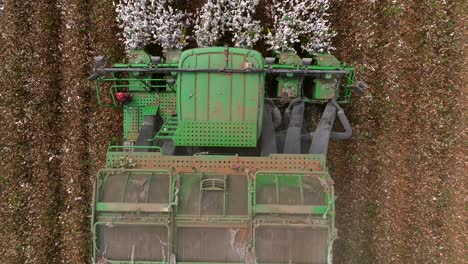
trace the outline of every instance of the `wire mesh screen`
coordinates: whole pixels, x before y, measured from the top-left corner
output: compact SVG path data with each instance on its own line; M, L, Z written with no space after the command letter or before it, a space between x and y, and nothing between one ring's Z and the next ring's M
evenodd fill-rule
M306 176L288 176L266 175L258 175L256 178L256 203L261 204L297 205L321 205L326 204L326 195L318 177Z
M99 239L98 246L99 250L97 258L104 260L145 261L164 261L167 257L167 249L168 245L167 232L167 228L163 226L153 226L115 225L102 225L98 227Z
M121 174L117 174L107 175L104 179L100 189L100 197L99 202L112 202L135 203L169 203L169 193L170 179L169 175L159 174L131 173L123 173Z
M205 228L197 227L183 227L177 229L177 239L178 243L177 248L177 261L188 262L223 262L227 263L232 262L243 262L247 255L247 245L249 238L246 228L217 228L209 227Z
M256 229L255 246L257 259L259 263L271 263L322 264L326 263L327 249L327 229L323 228L322 229L287 227L260 227Z

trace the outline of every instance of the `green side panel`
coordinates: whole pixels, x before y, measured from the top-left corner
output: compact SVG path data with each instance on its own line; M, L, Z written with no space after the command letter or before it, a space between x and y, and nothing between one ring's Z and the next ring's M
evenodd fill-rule
M299 95L300 78L281 76L277 78L278 83L277 96L280 97L290 97L290 98L294 97L298 97Z
M174 92L166 92L162 93L158 93L156 96L155 104L159 107L160 113L164 120L166 120L170 117L176 114L176 93Z
M178 125L174 138L175 145L182 146L190 146L235 147L255 147L257 140L256 133L257 135L257 124L253 122L225 121L226 122L194 121L181 121Z
M127 140L135 140L138 136L138 134L140 126L139 127L140 122L139 107L135 106L129 106L125 105L124 108L123 114L124 124L124 139Z
M340 67L341 64L337 58L330 54L326 53L313 53L314 58L315 57L318 66L329 66Z
M295 51L284 51L279 53L278 52L277 56L279 59L280 64L295 65L302 65L302 61Z
M329 80L325 79L315 79L314 82L313 95L313 99L320 100L330 99L335 98L336 92L336 77L332 77L334 78Z
M336 87L337 77L333 75L327 74L322 78L314 79L313 99L318 100L324 100L331 99L336 97ZM340 68L341 64L333 55L326 53L312 53L315 58L318 66L329 67L335 67Z
M144 119L145 111L146 106L154 106L156 99L156 93L138 92L133 92L132 95L132 100L128 103L123 106L124 130L124 140L136 140Z
M178 78L178 86L177 108L180 128L176 133L176 145L183 144L190 144L184 146L201 146L196 140L185 138L193 134L209 133L215 135L207 135L203 141L206 146L243 146L254 147L261 132L262 115L265 78L264 73L229 73L181 72ZM260 53L252 50L233 48L216 47L196 49L186 51L181 55L179 67L197 69L263 69L263 58ZM249 143L239 143L239 134L243 134ZM232 138L234 144L230 145L228 140L219 140L222 138ZM224 130L221 125L228 126ZM252 124L257 127L252 129Z
M158 111L165 122L176 113L176 94L173 92L153 93L143 92L133 92L131 101L123 106L124 130L124 140L136 140L143 122L145 115L154 115Z
M150 85L150 81L144 80L145 79L149 79L152 75L143 75L140 73L130 73L129 76L136 79L128 82L128 91L141 91L143 92L147 90ZM132 67L140 67L145 68L150 62L150 55L143 50L131 50L127 55L128 60ZM137 80L141 78L143 80Z

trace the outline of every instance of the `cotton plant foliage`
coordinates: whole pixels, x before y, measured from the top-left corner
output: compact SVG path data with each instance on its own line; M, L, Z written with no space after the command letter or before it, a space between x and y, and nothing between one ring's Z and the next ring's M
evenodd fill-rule
M173 7L174 0L120 0L116 5L117 19L122 30L122 38L127 49L139 49L148 44L153 43L161 45L164 49L183 49L187 44L187 37L184 30L194 21L191 15ZM335 32L331 30L328 18L329 0L270 0L269 10L273 24L266 37L266 41L271 49L279 51L293 50L295 44L300 43L301 47L308 52L327 51L333 49L330 44ZM199 47L207 47L217 45L221 37L227 32L231 33L233 45L237 47L252 48L256 42L262 38L262 29L259 21L253 18L259 0L207 0L202 8L198 10L194 28L194 37Z
M259 0L207 0L204 6L198 11L199 15L195 24L195 36L198 46L205 47L216 45L219 40L225 32L231 32L233 36L233 43L235 47L251 48L261 37L261 29L259 20L252 19Z
M203 7L198 11L198 15L195 24L194 29L194 33L198 46L202 47L206 47L211 46L217 43L217 42L224 32L227 22L226 16L227 6L227 0L207 0Z
M336 34L330 27L330 23L328 19L329 0L272 0L269 6L269 10L273 23L273 27L268 33L266 37L267 42L272 50L283 51L294 50L293 47L296 43L300 43L301 47L308 52L320 52L332 50L331 44L331 40Z
M145 45L151 43L159 44L166 49L182 49L187 43L187 38L185 35L185 30L190 24L191 20L190 15L172 7L172 0L120 0L116 6L117 18L120 27L123 29L122 38L127 49L141 49Z
M151 10L150 8L151 18L150 24L152 39L159 44L165 49L183 49L187 44L187 40L188 38L185 33L186 28L191 24L191 18L190 14L174 8L171 5L173 1L165 0L151 0Z
M122 39L127 49L131 50L141 48L150 41L151 37L151 32L149 28L148 9L148 0L120 0L116 6L117 18L119 25L123 30L122 35Z
M233 40L234 46L238 47L242 47L251 48L261 38L260 34L262 30L260 25L260 21L253 19L253 15L255 14L256 5L257 7L259 0L234 0L229 2L229 18L227 26L229 31L233 32Z

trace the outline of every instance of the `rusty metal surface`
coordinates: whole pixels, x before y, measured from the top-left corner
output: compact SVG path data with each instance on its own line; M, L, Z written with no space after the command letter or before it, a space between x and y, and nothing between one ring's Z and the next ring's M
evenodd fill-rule
M108 152L107 159L108 167L113 167L113 163L118 161L122 158L130 159L136 164L135 168L142 169L165 169L173 171L175 173L190 173L200 171L234 175L243 175L260 171L291 172L316 172L325 170L325 161L323 155L305 155L287 154L272 155L268 157L252 157L200 155L198 156L165 156L160 153L154 152L145 153L131 152Z

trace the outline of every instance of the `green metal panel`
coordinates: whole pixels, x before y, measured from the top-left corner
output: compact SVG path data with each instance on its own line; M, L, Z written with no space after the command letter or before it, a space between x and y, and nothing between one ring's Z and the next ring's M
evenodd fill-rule
M336 87L337 77L330 74L326 74L321 78L314 79L313 99L321 100L331 99L336 97ZM333 55L326 53L313 53L315 58L318 66L329 67L335 67L340 68L341 64Z
M315 57L318 66L327 66L340 67L341 65L340 61L335 57L332 55L328 53L313 53L314 58Z
M292 65L297 66L302 65L302 61L295 51L284 51L278 53L277 56L279 59L280 64Z
M157 114L159 107L157 106L146 106L145 105L143 114L146 116L155 116Z
M301 83L300 78L295 77L291 77L281 76L282 77L277 77L278 83L277 96L280 97L285 97L294 98L300 96L299 93L299 87Z
M313 97L313 99L320 100L330 99L335 98L336 94L336 81L337 83L336 77L329 76L329 79L323 78L314 80Z
M264 73L225 73L181 72L178 78L178 96L177 101L179 125L175 135L175 145L202 146L197 140L193 140L193 135L207 133L203 141L206 146L233 146L254 147L261 132L262 115L264 87ZM263 60L261 54L255 51L245 49L216 47L188 50L181 55L179 67L187 69L263 69ZM227 126L229 129L222 129L221 124ZM243 142L239 138L239 134L242 134ZM226 140L232 137L232 141Z

